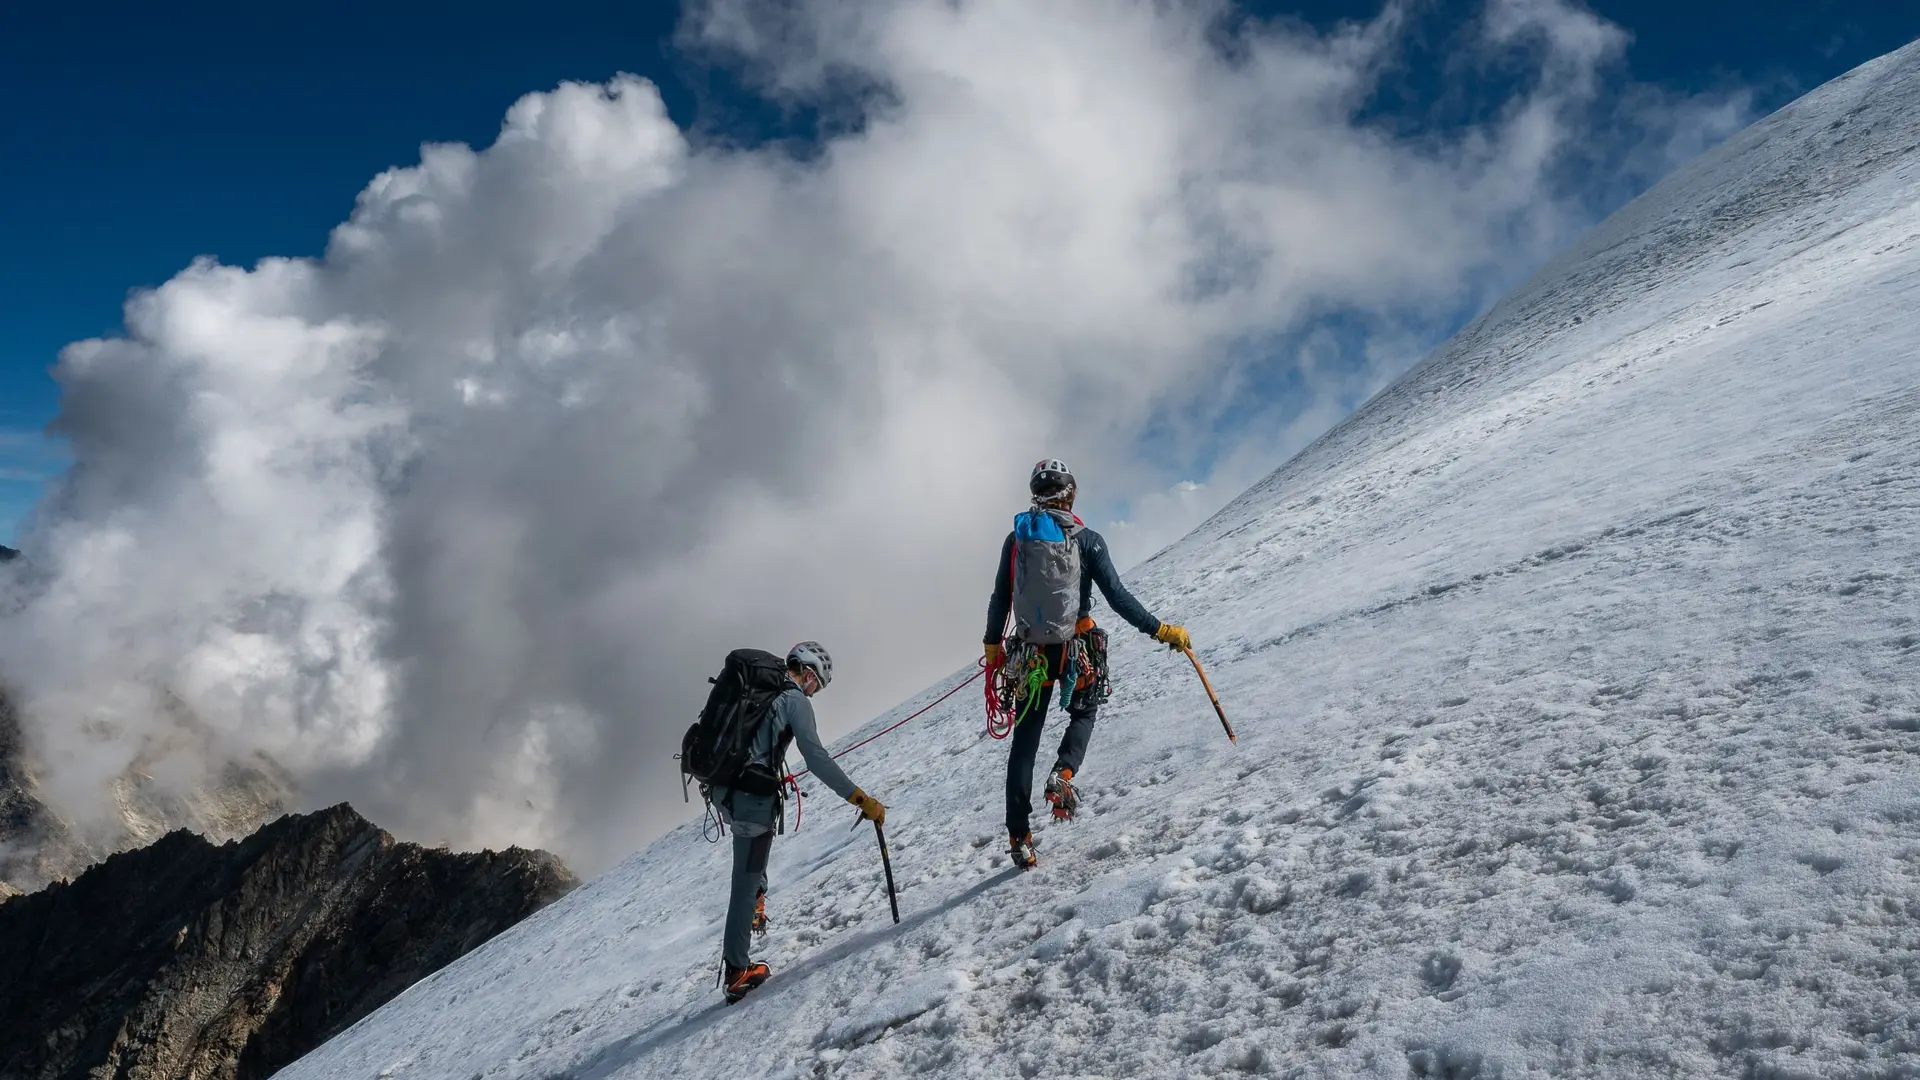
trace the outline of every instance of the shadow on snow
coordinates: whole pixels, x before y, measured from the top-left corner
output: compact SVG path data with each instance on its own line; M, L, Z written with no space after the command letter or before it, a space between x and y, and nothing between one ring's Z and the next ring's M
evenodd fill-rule
M766 1006L770 998L777 998L815 973L880 943L886 937L910 933L931 920L975 900L995 886L1020 875L1018 868L1008 867L938 905L904 918L898 926L890 925L852 935L829 948L811 954L776 976L742 1003ZM674 1022L612 1042L575 1070L557 1075L556 1080L602 1080L651 1052L682 1041L713 1024L726 1010L724 1003L718 1001Z

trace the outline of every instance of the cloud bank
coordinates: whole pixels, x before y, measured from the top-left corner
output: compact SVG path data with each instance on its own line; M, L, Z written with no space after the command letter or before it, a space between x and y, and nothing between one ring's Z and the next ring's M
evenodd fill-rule
M643 79L564 85L514 104L493 146L427 145L418 164L373 178L319 260L267 260L249 270L202 262L128 303L125 336L70 345L57 368L73 468L38 513L0 613L0 655L52 802L83 822L109 814L108 782L153 742L169 694L212 731L220 753L173 764L185 783L257 750L287 765L310 803L345 798L403 836L466 845L540 844L594 870L683 817L672 754L726 648L820 638L836 653L838 681L817 703L828 731L844 730L975 655L992 561L1033 459L1059 455L1077 466L1092 514L1130 560L1151 554L1332 423L1587 222L1607 192L1639 186L1747 119L1741 99L1675 99L1621 80L1622 31L1560 0L1493 0L1463 34L1442 88L1496 96L1467 123L1383 115L1375 98L1403 61L1417 11L1401 6L1325 33L1208 4L906 0L857 5L714 0L688 11L683 45L740 71L781 106L834 110L837 133L807 151L690 142Z

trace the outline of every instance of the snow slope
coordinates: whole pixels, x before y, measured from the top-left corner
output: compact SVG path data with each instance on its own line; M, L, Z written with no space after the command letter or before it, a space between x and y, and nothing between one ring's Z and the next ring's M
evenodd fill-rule
M892 806L889 831L904 923L891 926L870 830L848 831L848 809L816 797L802 830L774 846L770 983L739 1008L723 1009L712 985L727 852L683 828L410 991L281 1075L376 1080L647 1077L1730 1076L1920 1076L1920 289L1920 44L1862 67L1742 134L1628 207L1336 430L1131 577L1155 611L1189 624L1243 738L1226 743L1185 661L1116 633L1117 693L1094 736L1080 823L1044 829L1037 872L1007 872L998 831L1004 748L985 739L973 689L843 763Z

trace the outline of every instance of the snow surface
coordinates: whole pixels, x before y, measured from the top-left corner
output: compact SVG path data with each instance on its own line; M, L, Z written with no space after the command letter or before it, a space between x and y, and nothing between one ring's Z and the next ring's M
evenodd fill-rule
M1117 692L1095 732L1078 824L1044 827L1036 872L1009 871L999 825L1004 748L986 739L972 689L843 764L890 805L889 833L903 923L891 926L872 835L828 796L773 848L769 983L739 1007L723 1008L713 984L728 851L683 828L421 984L281 1074L374 1080L657 1077L1719 1076L1852 1077L1920 1075L1920 379L1920 45L1862 67L1737 137L1627 208L1336 430L1130 577L1156 612L1189 625L1242 737L1226 742L1188 665L1130 633L1115 633ZM930 701L950 680L867 729Z

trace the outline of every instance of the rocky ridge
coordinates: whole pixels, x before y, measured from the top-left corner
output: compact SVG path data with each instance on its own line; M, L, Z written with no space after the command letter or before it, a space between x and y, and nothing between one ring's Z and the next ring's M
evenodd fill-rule
M38 1080L101 1075L141 1079L248 1080L267 1077L407 988L564 894L577 882L557 858L540 851L453 853L401 843L343 804L315 813L280 818L244 840L217 845L182 829L145 848L115 854L72 880L0 902L0 1013L0 1077Z

